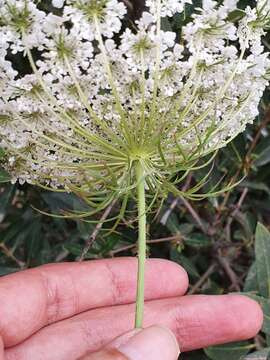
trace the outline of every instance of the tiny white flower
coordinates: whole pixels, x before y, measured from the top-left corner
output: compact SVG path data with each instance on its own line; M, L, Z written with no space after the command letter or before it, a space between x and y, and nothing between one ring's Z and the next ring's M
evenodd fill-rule
M52 0L52 3L54 7L58 8L62 8L64 5L64 0Z

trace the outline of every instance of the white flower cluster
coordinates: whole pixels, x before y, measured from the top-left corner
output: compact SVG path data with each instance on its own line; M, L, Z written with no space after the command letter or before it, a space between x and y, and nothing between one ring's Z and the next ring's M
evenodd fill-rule
M242 14L241 19L233 22L230 18L237 8L237 0L225 0L221 3L213 0L203 0L203 8L196 8L190 21L182 27L179 36L173 32L162 30L160 18L182 13L186 6L192 6L192 0L146 0L146 10L135 24L129 24L124 3L117 0L53 0L52 5L61 8L61 16L41 11L32 0L0 0L0 145L6 152L4 165L14 179L75 192L81 191L90 192L95 189L125 188L133 184L133 161L142 161L149 179L149 187L161 180L161 176L171 176L171 169L183 168L200 157L224 146L258 116L258 104L268 83L270 62L268 53L264 51L261 38L270 21L269 1L260 0L256 8L236 11ZM23 53L29 63L28 75L22 76L17 73L11 59L15 53Z
M191 0L163 0L159 2L155 0L146 0L146 6L148 7L149 11L155 18L156 19L161 16L162 17L171 17L174 15L178 13L182 13L184 11L185 3L193 4Z

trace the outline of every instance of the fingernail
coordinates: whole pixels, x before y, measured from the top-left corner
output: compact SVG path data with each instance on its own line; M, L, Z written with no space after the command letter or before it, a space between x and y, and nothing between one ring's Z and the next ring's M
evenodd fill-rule
M164 327L160 326L154 326L147 328L136 334L123 344L119 346L118 350L128 357L131 360L177 360L180 353L179 347L176 339L173 333L168 329Z

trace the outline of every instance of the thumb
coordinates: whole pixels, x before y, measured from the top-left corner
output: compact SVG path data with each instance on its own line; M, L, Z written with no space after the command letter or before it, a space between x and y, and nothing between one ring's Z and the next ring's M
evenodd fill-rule
M104 349L96 353L93 353L80 359L81 360L158 360L177 360L180 352L175 336L169 329L161 326L152 326L148 328L134 332L134 335L130 335L126 334L116 340Z

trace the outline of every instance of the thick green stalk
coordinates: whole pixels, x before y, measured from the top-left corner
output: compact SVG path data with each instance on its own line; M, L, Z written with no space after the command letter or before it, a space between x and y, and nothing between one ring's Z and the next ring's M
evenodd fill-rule
M142 164L137 160L136 167L137 189L138 213L139 230L138 243L138 263L137 286L136 307L135 328L142 328L143 324L144 306L144 298L145 276L145 271L146 249L146 215L145 192L145 187L144 172Z

